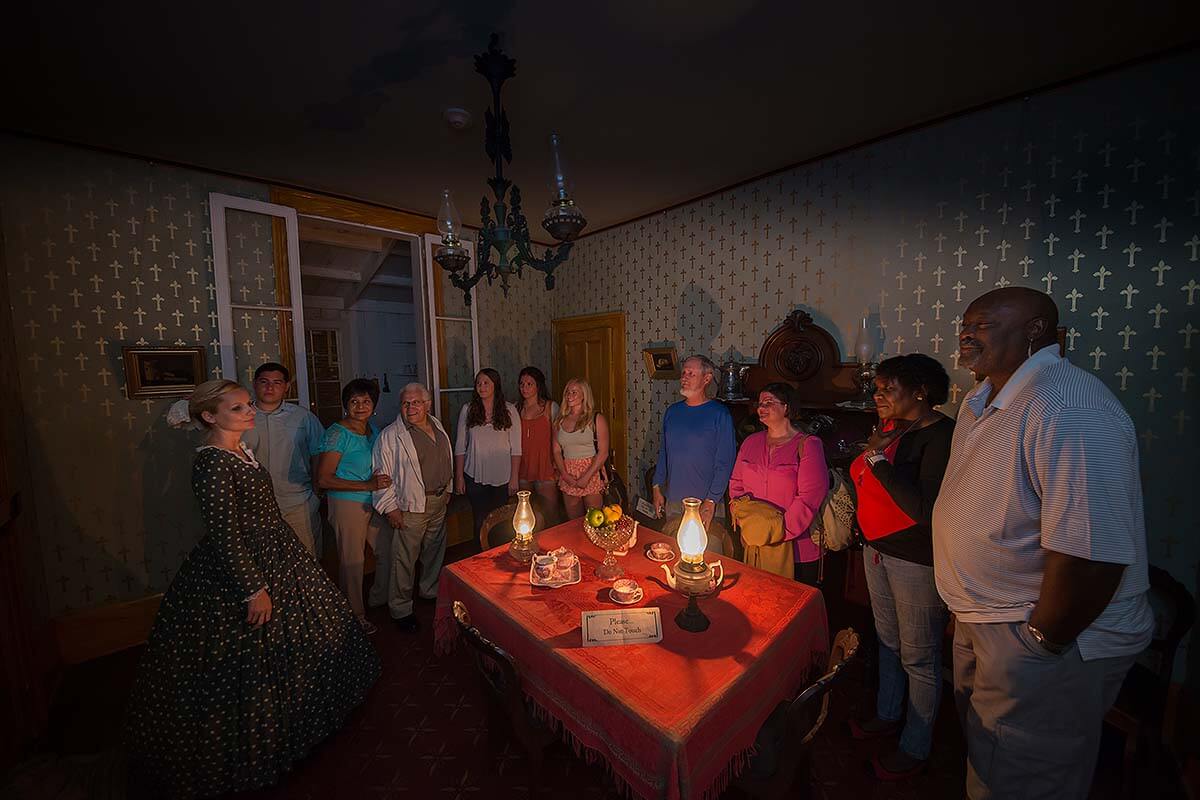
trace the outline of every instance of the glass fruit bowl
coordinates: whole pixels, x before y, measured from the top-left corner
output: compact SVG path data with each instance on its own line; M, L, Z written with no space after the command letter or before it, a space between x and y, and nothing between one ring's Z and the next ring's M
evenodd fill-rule
M617 563L614 553L627 548L631 540L635 540L638 523L631 517L623 515L614 521L595 526L590 523L586 515L583 522L584 532L590 542L605 552L605 558L596 570L596 576L603 581L611 581L623 576L625 572Z

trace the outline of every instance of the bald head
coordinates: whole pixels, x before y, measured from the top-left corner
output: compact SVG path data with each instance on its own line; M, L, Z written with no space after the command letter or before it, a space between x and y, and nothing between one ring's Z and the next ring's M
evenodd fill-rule
M960 364L975 373L977 378L991 378L994 386L1001 387L1032 352L1057 343L1058 310L1052 299L1043 292L1024 287L1004 287L984 294L971 303L965 312L959 338Z
M1013 317L1026 323L1038 319L1043 320L1045 329L1039 339L1033 342L1035 349L1044 341L1043 346L1047 346L1057 340L1058 312L1056 305L1050 296L1038 290L1026 287L1009 286L985 293L970 304L969 308L977 306L991 308L1008 308L1014 312Z

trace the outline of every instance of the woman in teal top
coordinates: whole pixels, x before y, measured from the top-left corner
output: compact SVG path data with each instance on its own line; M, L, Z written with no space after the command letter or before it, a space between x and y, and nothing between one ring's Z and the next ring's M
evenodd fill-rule
M368 600L371 607L386 604L390 571L391 532L373 508L371 492L391 486L391 478L384 474L373 474L372 451L378 432L371 423L379 393L375 382L355 378L344 387L341 397L346 416L327 430L316 470L316 486L327 491L329 521L335 534L340 562L339 582L366 633L375 633L376 627L366 619L362 593L365 546L368 542L377 553L375 577Z

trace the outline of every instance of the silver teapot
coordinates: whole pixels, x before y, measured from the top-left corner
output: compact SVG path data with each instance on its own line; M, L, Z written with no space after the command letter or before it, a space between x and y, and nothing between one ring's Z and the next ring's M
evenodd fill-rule
M731 357L729 361L721 366L718 387L718 399L728 401L744 400L748 398L743 394L742 382L748 369L754 365L747 363L734 362Z

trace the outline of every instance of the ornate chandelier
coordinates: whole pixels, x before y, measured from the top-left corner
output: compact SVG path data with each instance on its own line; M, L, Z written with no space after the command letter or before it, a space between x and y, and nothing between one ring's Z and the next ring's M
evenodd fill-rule
M546 290L554 289L554 270L568 258L574 240L588 223L573 200L559 148L559 136L551 134L551 147L554 161L553 194L550 206L543 216L542 227L556 240L562 243L555 248L546 248L540 258L534 254L526 219L522 211L520 189L504 176L504 163L511 163L512 154L509 136L509 122L501 102L501 92L504 81L515 76L516 61L501 52L498 34L492 34L487 51L475 56L475 70L486 78L492 90L493 105L486 113L485 151L496 172L487 182L495 198L491 204L485 194L480 207L482 226L479 232L477 262L474 274L466 270L471 258L461 239L461 221L448 189L443 191L437 224L443 240L434 255L435 261L450 274L452 284L463 291L466 304L471 304L471 289L484 277L489 285L498 277L506 297L511 274L521 278L523 268L528 267L544 273Z

